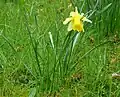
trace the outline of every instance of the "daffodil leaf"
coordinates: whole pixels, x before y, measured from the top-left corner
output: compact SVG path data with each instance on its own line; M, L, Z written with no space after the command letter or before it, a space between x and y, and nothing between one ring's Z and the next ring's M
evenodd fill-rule
M98 12L99 14L107 10L112 4L111 2L110 4L109 4L102 9L102 10Z
M31 88L29 93L29 97L35 97L36 92L36 88Z

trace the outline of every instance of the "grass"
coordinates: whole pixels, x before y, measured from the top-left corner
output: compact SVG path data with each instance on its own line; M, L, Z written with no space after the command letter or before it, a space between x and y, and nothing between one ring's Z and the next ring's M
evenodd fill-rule
M119 97L120 93L120 89L119 78L112 78L112 73L119 73L120 63L120 35L119 30L120 22L119 18L120 14L119 8L120 2L119 0L59 0L14 0L12 1L8 0L0 1L0 65L0 96L3 97ZM78 8L79 12L83 12L92 20L92 24L86 23L84 24L85 31L84 33L80 33L73 31L67 33L67 26L63 26L63 21L68 17L70 12L74 10L75 6L79 7Z

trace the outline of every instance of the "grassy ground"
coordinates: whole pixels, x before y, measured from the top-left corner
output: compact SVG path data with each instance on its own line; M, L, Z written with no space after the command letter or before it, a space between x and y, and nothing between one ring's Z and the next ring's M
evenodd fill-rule
M120 77L112 78L112 73L120 73L120 19L119 21L120 13L119 8L120 4L120 0L5 0L1 0L0 3L0 97L120 97ZM86 16L91 20L93 24L87 23L84 24L85 33L79 33L74 31L70 32L67 31L67 26L63 26L63 21L68 17L70 12L74 10L75 6L77 6L80 13L82 12L87 13ZM50 31L52 35L52 39L50 39Z

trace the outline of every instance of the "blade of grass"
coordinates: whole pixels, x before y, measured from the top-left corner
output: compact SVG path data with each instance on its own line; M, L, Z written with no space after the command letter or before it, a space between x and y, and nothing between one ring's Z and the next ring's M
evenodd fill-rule
M29 35L30 41L31 43L34 51L34 54L35 54L35 59L36 59L37 64L39 72L40 75L43 75L41 74L41 68L40 68L39 59L38 59L38 53L37 53L37 42L35 41L35 43L34 44L33 37L32 37L31 32L28 26L28 20L27 20L27 17L26 14L24 14L24 17L25 17L25 25L27 27L28 35ZM26 13L25 9L24 9L24 13ZM35 44L35 45L34 45Z

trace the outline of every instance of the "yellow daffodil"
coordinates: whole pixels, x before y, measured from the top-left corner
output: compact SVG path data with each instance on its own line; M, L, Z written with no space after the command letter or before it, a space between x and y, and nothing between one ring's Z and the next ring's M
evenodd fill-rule
M92 23L92 21L91 21L85 17L84 18L84 13L81 13L81 16L78 12L77 7L75 7L75 12L71 12L70 15L70 16L71 17L67 18L66 19L63 23L65 26L68 22L69 23L67 31L68 30L69 31L73 30L77 30L79 32L84 32L83 23L85 21Z

